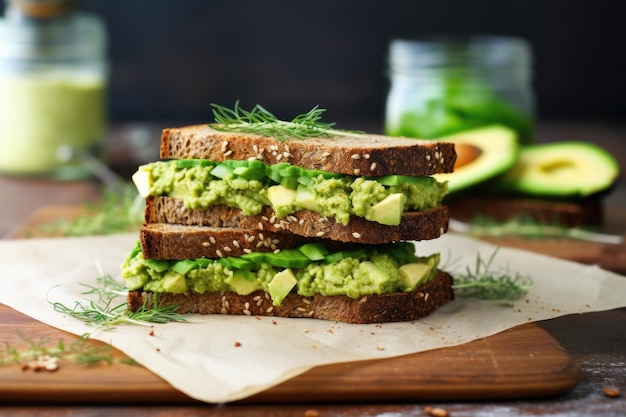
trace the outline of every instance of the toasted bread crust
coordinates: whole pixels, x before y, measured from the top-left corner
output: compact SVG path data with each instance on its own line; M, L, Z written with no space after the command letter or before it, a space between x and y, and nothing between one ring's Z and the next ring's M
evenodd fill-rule
M254 134L222 132L213 129L206 125L194 125L184 127L163 129L161 141L160 157L166 159L208 159L213 161L258 159L269 165L286 162L308 169L314 169L347 175L380 176L394 174L400 175L425 176L441 173L452 172L456 156L453 144L432 141L364 134L353 137L313 138L279 141L273 138Z
M202 258L216 258L232 256L240 256L248 252L266 252L298 246L311 241L306 237L285 233L278 233L260 230L244 229L229 227L220 228L159 223L143 224L140 230L140 240L143 254L146 259L159 259L176 260Z
M146 223L165 223L219 227L235 227L258 230L288 232L307 237L328 238L336 241L369 244L381 244L395 241L436 239L448 231L448 210L446 206L440 206L425 211L404 213L400 225L396 226L383 225L353 215L346 227L332 219L308 210L300 210L282 219L277 219L271 207L265 207L259 215L245 216L241 210L224 205L216 205L204 210L185 209L182 200L168 197L147 197L146 202L145 219Z
M417 320L431 313L444 304L454 299L451 275L439 270L436 276L425 285L411 292L398 292L389 294L364 296L355 300L346 296L325 296L303 297L291 292L279 306L274 306L268 294L263 291L257 291L245 296L230 292L224 293L215 292L202 294L190 292L179 294L159 293L156 298L158 306L177 305L176 312L181 313L246 315L320 319L359 324L392 322ZM129 292L127 301L130 311L137 311L145 304L149 308L153 306L154 294L137 290Z

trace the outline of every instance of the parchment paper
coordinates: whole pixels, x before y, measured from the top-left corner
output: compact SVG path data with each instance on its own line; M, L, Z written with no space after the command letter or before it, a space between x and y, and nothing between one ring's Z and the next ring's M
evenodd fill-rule
M499 248L492 264L492 269L506 268L510 271L531 276L534 286L525 299L514 301L512 306L502 306L502 301L479 301L471 299L459 299L441 308L429 316L415 322L378 325L353 325L319 320L237 316L190 316L190 322L155 325L153 337L144 326L125 325L93 333L92 337L113 345L191 397L210 403L227 402L247 397L293 377L317 365L357 360L389 357L460 344L497 333L520 324L572 314L607 310L626 306L626 278L593 266L587 266L514 249ZM10 240L0 242L0 302L51 326L79 335L94 330L78 320L54 311L50 302L61 302L68 306L85 298L83 284L96 285L96 278L105 272L119 279L120 265L137 240L136 233L104 237ZM497 247L472 239L450 233L436 240L416 243L417 254L424 255L439 251L442 255L442 267L452 273L474 265L478 252L483 259L488 259Z

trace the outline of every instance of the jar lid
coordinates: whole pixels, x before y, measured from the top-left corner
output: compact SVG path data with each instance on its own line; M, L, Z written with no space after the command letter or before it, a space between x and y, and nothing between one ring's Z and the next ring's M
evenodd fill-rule
M497 71L508 71L512 68L526 68L530 66L532 53L529 45L524 39L516 37L499 35L425 35L422 36L392 39L389 48L389 64L393 72L402 73L412 73L417 69L458 68L470 68L474 70Z
M0 68L21 70L44 64L64 64L73 65L85 63L97 64L102 63L106 60L106 29L101 19L91 14L77 12L65 15L58 15L54 18L41 19L25 18L19 10L12 9L5 19L0 19ZM14 2L20 2L24 0L10 0Z
M9 0L12 6L20 10L26 17L40 19L51 18L65 15L76 9L76 0Z

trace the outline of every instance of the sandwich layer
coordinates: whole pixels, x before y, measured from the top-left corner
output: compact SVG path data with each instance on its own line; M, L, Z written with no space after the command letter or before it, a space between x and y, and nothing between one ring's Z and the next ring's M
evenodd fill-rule
M393 174L415 176L428 176L438 173L452 172L456 158L454 144L405 138L365 134L324 138L293 139L282 141L269 137L246 133L221 132L213 129L207 125L195 125L178 128L164 129L161 139L160 157L164 159L208 159L213 161L257 159L269 165L286 162L300 167L348 175L379 176Z
M206 160L181 159L143 164L132 177L142 197L155 196L165 196L182 199L188 208L204 209L213 205L224 204L241 209L247 215L256 215L265 206L272 207L277 217L283 218L300 209L315 211L326 217L332 217L346 226L350 216L357 216L384 224L397 225L403 212L425 210L440 205L447 191L447 183L437 182L433 177L393 175L378 177L359 177L328 173L317 170L306 170L300 167L285 163L270 166L258 161L226 161L218 162Z
M275 232L288 232L306 237L329 238L336 241L369 244L379 244L395 241L435 239L447 232L449 215L447 206L440 206L420 212L406 212L402 215L400 224L396 226L385 225L367 220L361 217L351 216L347 226L339 224L332 218L324 217L318 213L306 210L300 210L282 219L278 219L273 209L265 206L259 215L247 216L239 209L223 205L212 206L204 210L195 210L186 208L182 200L168 197L148 197L146 201L145 218L146 223L165 223L217 227L234 227Z
M444 304L455 299L452 287L452 278L449 274L438 270L433 278L424 285L410 292L396 292L387 294L364 296L356 299L345 296L327 296L317 295L310 297L289 293L278 306L274 305L269 294L261 290L243 296L233 292L210 292L201 294L193 292L187 292L180 294L162 293L156 294L139 290L129 291L128 298L129 309L133 311L154 306L155 302L160 307L175 305L177 313L220 314L289 317L296 318L311 318L361 324L417 320L431 313Z

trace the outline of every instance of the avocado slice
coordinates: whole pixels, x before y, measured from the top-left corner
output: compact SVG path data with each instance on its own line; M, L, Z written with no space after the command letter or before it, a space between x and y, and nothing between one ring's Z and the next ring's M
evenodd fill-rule
M253 292L262 288L258 280L248 271L244 271L238 270L233 273L233 275L225 280L225 281L231 288L234 292L240 295L247 295Z
M289 293L297 284L297 280L295 275L291 269L285 269L274 276L268 285L268 289L272 299L274 305L279 305Z
M497 125L485 127L466 131L438 139L439 141L454 143L457 154L454 172L432 175L439 182L448 181L448 191L450 195L477 186L506 172L517 162L520 147L518 137L515 131L508 127Z
M318 205L316 200L316 196L315 192L310 190L304 185L301 184L297 186L295 197L295 206L314 211L318 210Z
M167 271L163 277L162 281L163 291L171 293L183 293L187 291L188 287L184 276L173 271Z
M288 188L282 185L276 185L268 188L267 192L267 196L271 203L273 208L278 212L281 208L288 207L293 205L296 197L296 190Z
M135 185L137 189L139 194L142 198L147 198L150 194L150 188L154 180L152 174L150 170L143 169L139 168L132 176L131 179Z
M434 275L436 273L439 262L439 255L435 254L426 259L422 258L417 262L405 264L399 267L399 273L406 291L411 291L429 281Z
M367 273L372 280L377 283L383 283L389 279L389 275L386 271L379 268L371 261L364 261L359 264L360 269Z
M619 165L615 157L602 147L589 142L573 141L527 145L522 147L519 159L512 169L505 174L494 186L496 192L543 197L584 198L606 190L614 184L619 175Z
M400 224L406 200L406 196L401 193L395 193L389 195L379 202L372 206L371 213L366 218L371 221L375 221L381 224L394 226Z

